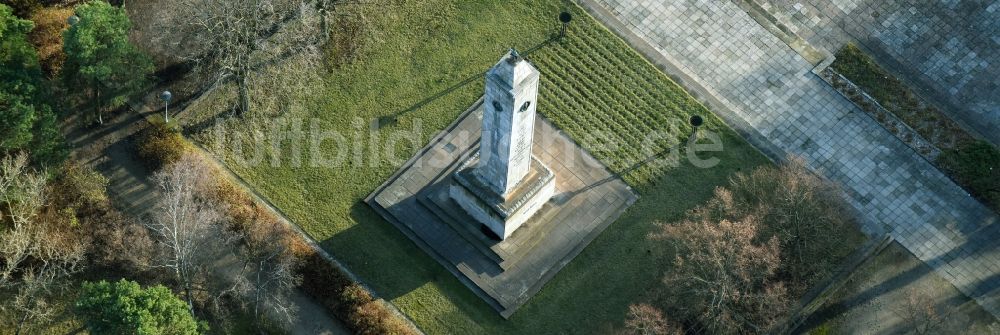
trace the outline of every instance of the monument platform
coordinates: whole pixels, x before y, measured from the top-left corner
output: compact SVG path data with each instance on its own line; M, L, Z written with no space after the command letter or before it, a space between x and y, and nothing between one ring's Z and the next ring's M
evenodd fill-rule
M545 202L549 202L555 191L555 174L535 157L530 158L530 165L524 178L511 191L509 195L505 196L497 193L478 176L477 169L479 162L478 153L466 161L453 176L456 182L448 187L450 197L463 209L484 225L486 229L493 233L499 241L507 238L541 209Z
M483 231L481 224L449 197L448 190L459 183L453 175L475 156L479 147L478 135L482 127L483 104L480 100L409 160L384 184L365 199L375 211L394 225L505 318L509 317L636 201L637 197L633 190L565 135L541 117L536 118L532 152L539 163L551 170L555 180L555 196L540 209L507 239L498 240Z

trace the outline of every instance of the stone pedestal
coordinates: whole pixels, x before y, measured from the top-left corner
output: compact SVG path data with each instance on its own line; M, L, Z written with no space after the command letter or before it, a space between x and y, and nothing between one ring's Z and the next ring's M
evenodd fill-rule
M530 165L520 183L514 186L506 197L487 185L476 172L479 159L478 155L466 161L463 165L453 176L456 182L449 187L449 196L465 211L495 234L498 239L506 239L518 228L531 218L555 193L555 175L549 168L535 158L531 157Z
M533 142L531 166L542 166L553 172L556 196L549 202L548 183L529 180L545 180L546 173L537 168L529 168L524 178L502 202L511 214L505 219L515 224L519 217L530 217L515 232L513 225L504 233L505 239L497 240L491 229L485 229L484 221L494 220L474 217L471 213L491 213L496 209L483 200L491 197L475 195L467 186L460 183L461 176L470 177L470 168L478 165L479 139L465 135L480 131L486 107L480 101L420 151L366 200L376 212L395 226L503 317L508 317L538 291L603 230L621 215L637 198L627 185L608 171L564 134L540 117L536 119L534 139L547 138L552 140ZM521 185L544 185L535 193L521 190ZM466 199L466 208L451 196L452 189L459 194L455 198ZM527 210L540 203L541 208L532 214ZM565 162L593 162L582 164L565 164ZM467 206L475 203L481 210ZM512 203L522 203L519 208Z
M388 220L505 318L509 317L602 231L634 203L636 196L630 188L562 133L535 114L539 71L512 49L487 73L485 96L401 168L398 172L366 199L375 211ZM464 135L475 132L482 133L479 139Z

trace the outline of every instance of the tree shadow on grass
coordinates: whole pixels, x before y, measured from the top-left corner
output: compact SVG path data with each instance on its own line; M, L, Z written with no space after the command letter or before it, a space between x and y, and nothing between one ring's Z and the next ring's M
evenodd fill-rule
M379 128L396 124L398 118L404 115L415 111L449 94L470 84L485 78L485 76L488 72L488 70L473 75L462 80L407 107L392 114L379 117L374 121ZM560 40L560 35L553 35L545 40L524 50L521 54L525 57L529 57L533 53L551 44Z
M978 245L977 239L972 239L935 258L927 262L916 259L917 264L881 282L840 301L828 302L821 308L811 314L802 325L797 328L796 332L805 332L816 328L828 321L841 316L853 309L873 301L877 298L902 289L916 282L927 275L934 275L934 270L927 264L939 261L948 261L962 257L972 257L989 252L998 247L994 245L975 249L971 254L962 247L966 245ZM1000 274L995 274L983 280L975 282L970 289L981 294L991 294L995 296L1000 288ZM916 257L901 245L899 247L912 257ZM956 305L955 300L957 296L948 300L951 305ZM959 297L972 300L966 295L959 292Z
M416 291L429 284L437 286L445 298L462 310L469 309L477 312L461 314L467 317L472 317L477 322L496 322L501 320L498 314L463 285L449 272L427 254L393 225L382 218L366 203L358 201L350 209L350 216L357 224L322 241L320 245L339 259L381 298L392 301Z

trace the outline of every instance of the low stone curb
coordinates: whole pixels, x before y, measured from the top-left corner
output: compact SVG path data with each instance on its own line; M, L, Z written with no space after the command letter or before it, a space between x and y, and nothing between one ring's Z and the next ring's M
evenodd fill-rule
M841 74L830 68L826 68L818 74L820 78L846 99L854 104L861 110L873 118L876 122L927 160L933 164L934 160L941 154L942 151L891 112L886 109L877 101L866 92Z

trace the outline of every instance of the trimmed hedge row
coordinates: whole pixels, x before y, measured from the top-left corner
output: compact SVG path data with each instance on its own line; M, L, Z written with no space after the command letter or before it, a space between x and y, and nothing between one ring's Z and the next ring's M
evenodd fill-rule
M985 141L979 140L961 146L957 149L944 151L936 162L962 185L967 187L978 198L985 202L988 207L1000 213L1000 151Z
M225 205L225 213L230 220L231 227L247 236L257 236L251 231L261 229L270 232L268 239L284 241L297 260L297 274L303 279L299 287L320 303L357 334L386 334L407 335L418 333L385 306L383 302L374 299L368 291L326 260L301 236L292 232L270 209L255 200L245 189L228 178L221 168L214 165L215 184L211 195ZM138 154L153 169L159 169L176 161L194 147L175 129L162 123L154 123L144 130L139 139Z
M848 44L836 53L836 60L831 64L831 68L857 85L905 123L937 146L942 150L942 154L935 159L934 163L971 194L995 211L1000 212L1000 150L985 141L975 139L938 109L925 103L902 81L885 70L873 59L853 44ZM936 141L942 137L947 140Z
M390 311L381 301L374 299L366 289L357 283L352 281L344 274L334 267L315 251L309 248L309 252L299 258L301 262L299 272L303 279L301 285L302 289L345 322L358 334L395 334L399 335L416 334L417 332Z

